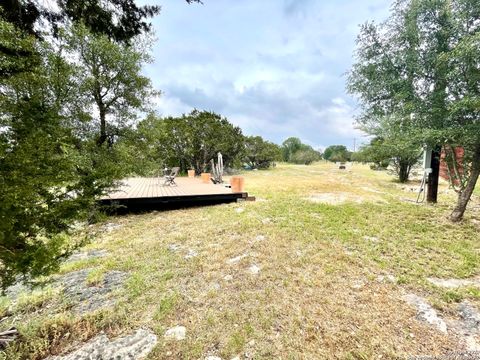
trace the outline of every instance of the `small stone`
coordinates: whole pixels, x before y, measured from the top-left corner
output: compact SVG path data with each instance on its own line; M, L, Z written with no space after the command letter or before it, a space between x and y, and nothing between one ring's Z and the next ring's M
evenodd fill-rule
M365 283L361 280L357 280L357 282L356 280L352 286L353 289L359 289L365 286Z
M395 283L397 280L395 276L390 274L387 274L385 278L390 282Z
M217 356L208 356L204 359L207 360L223 360L219 357Z
M176 326L174 327L169 329L165 332L164 337L165 339L170 340L180 341L185 339L186 337L186 328L183 326Z
M252 341L249 341L247 345L251 347L253 347L255 344L255 340L250 340Z
M380 275L377 277L377 281L380 282L385 282L396 283L396 277L390 274L386 275Z
M259 274L261 269L256 265L255 264L251 266L248 270L252 275L255 275Z
M187 255L186 254L184 258L187 259L187 260L195 257L198 256L198 253L195 251L191 249L189 249Z
M168 246L168 250L172 252L176 252L176 251L180 250L181 246L177 244L169 244Z
M269 218L264 218L266 219L262 219L262 224L267 225L265 224L269 224L273 221Z
M237 208L235 209L236 213L242 213L246 210L243 208Z
M375 243L379 242L379 239L377 237L371 236L365 236L363 237L364 239L365 240Z
M229 275L224 276L224 280L226 281L230 281L233 280L233 276L229 274Z
M103 226L103 230L109 233L113 231L121 228L122 226L123 225L112 223L108 223Z
M226 261L227 264L234 264L239 262L243 259L249 256L247 255L249 254L244 254L233 258L231 258L227 260Z
M258 235L257 237L256 235L255 241L263 241L265 240L265 236L263 235Z
M230 360L240 360L240 356L235 356L235 357Z
M217 290L217 291L221 289L221 285L217 283L214 283L214 285L213 283L211 287L213 290Z

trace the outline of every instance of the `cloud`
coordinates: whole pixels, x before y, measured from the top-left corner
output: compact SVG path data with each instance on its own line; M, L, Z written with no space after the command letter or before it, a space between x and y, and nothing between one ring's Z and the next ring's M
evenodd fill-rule
M164 94L157 104L159 112L165 115L178 115L194 108L215 111L227 117L248 135L260 135L269 140L280 143L287 137L296 136L312 146L324 146L332 144L344 144L351 147L354 137L360 138L364 135L353 125L356 104L345 92L345 73L351 65L355 39L359 24L372 19L383 19L389 12L384 0L346 0L327 2L304 0L265 1L247 0L239 2L205 1L203 5L189 6L178 0L162 0L162 15L153 21L158 40L154 48L155 62L145 70L155 84Z

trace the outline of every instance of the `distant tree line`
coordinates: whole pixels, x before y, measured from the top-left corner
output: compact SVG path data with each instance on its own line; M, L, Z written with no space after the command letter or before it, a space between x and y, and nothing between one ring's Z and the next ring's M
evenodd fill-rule
M177 117L160 117L153 113L148 116L138 124L137 128L125 142L125 146L136 153L135 173L145 175L153 174L165 167L180 166L182 173L193 168L197 174L210 170L210 159L216 159L218 152L222 154L226 169L265 169L274 166L276 162L281 161L297 164L308 165L323 158L321 152L314 149L310 146L302 143L300 139L293 137L286 139L281 146L266 140L259 136L245 136L240 128L229 122L227 118L213 112L195 110Z
M128 141L128 146L137 149L137 160L136 173L141 174L150 174L164 167L180 166L182 173L193 168L198 175L203 172L210 171L210 159L216 159L218 153L222 154L225 167L230 169L246 167L253 169L266 169L281 159L281 150L279 146L258 136L244 136L241 129L229 122L227 118L213 112L194 110L188 114L177 117L169 117L161 118L154 114L150 114L146 119L140 122L137 128Z

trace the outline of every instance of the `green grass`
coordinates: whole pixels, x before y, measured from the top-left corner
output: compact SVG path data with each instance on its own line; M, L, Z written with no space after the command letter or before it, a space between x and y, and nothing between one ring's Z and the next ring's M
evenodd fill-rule
M108 270L128 271L128 276L115 307L82 318L61 307L44 310L45 304L60 303L57 293L34 297L16 310L21 316L8 318L2 327L14 323L23 331L21 340L7 354L13 359L38 359L70 349L75 339L86 340L102 330L113 336L141 327L151 328L159 337L159 343L148 359L198 359L212 353L227 359L247 353L255 359L291 358L366 359L381 357L388 359L409 354L437 354L453 346L454 341L417 321L411 308L400 299L403 293L412 292L423 296L447 314L451 314L457 302L467 299L480 308L480 289L470 288L447 291L429 284L427 277L466 278L480 275L480 245L478 239L479 226L472 219L479 216L478 210L471 210L462 224L452 224L446 219L455 201L455 195L443 183L439 203L434 206L413 204L416 194L405 190L384 172L371 171L365 166L356 165L347 171L339 171L331 163L308 166L280 165L272 170L246 173L246 189L258 201L116 217L107 220L123 226L111 232L99 235L89 247L106 249L109 254L104 258L65 264L60 273L93 267L87 280L90 285L98 284ZM163 331L178 324L187 327L187 339L182 342L163 342ZM347 201L339 205L311 201L312 197L339 194ZM0 314L16 307L0 299ZM394 275L395 282L377 281L379 275ZM254 264L261 268L259 275L251 275L247 270ZM244 254L248 255L235 264L228 264L227 260ZM184 259L189 249L197 251L198 257ZM174 252L168 250L169 244L178 244L180 249ZM265 240L255 240L262 234Z

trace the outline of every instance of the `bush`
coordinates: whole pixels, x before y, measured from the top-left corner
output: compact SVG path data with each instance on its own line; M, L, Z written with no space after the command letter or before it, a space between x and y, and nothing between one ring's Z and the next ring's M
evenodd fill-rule
M318 152L313 150L302 150L295 152L291 158L291 162L297 164L301 164L308 165L316 161L320 160L320 156Z

